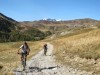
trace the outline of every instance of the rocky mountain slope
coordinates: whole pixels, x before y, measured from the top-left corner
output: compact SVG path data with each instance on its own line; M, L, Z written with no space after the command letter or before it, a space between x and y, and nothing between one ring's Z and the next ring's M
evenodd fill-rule
M48 30L54 33L54 32L58 32L67 31L77 28L87 28L92 27L97 25L99 21L97 20L92 19L88 18L84 18L86 19L79 19L73 20L59 21L50 21L46 20L32 21L26 21L20 22L20 25L23 27L32 27L37 28L43 31Z
M38 40L42 39L47 36L47 34L43 32L42 32L36 28L31 28L27 27L23 28L21 27L20 23L6 16L1 13L0 14L0 42L16 41L25 41L34 40L32 41L37 40Z
M0 14L0 31L7 33L11 32L12 30L16 30L17 28L17 24L18 22L8 17L7 17L1 13Z
M4 41L8 41L9 38L9 41L15 41L16 38L18 40L16 40L17 42L20 38L21 42L23 40L33 40L40 39L40 37L44 38L45 37L52 34L58 34L56 35L63 33L61 32L67 33L75 31L73 30L78 30L86 28L94 27L97 26L98 22L100 25L100 21L88 18L83 19L69 20L62 21L50 20L44 20L32 21L28 21L18 22L14 20L13 19L6 16L1 13L0 14L0 31L1 37L0 35L1 42L2 40ZM7 39L8 40L3 40L3 38ZM17 38L15 37L17 34ZM32 34L35 33L35 35ZM23 38L24 37L26 38ZM31 38L32 37L34 38Z

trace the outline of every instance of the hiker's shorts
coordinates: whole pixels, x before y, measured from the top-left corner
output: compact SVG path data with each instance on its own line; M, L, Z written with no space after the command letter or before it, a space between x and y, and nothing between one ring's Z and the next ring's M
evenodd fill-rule
M27 55L27 51L23 53L22 51L21 55L22 57L26 57Z

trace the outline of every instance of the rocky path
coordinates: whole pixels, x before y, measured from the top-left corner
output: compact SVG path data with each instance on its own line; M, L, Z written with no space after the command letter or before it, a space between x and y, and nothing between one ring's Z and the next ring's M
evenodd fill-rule
M53 54L53 48L54 50L53 44L52 46L49 42L48 44L48 51L46 56L44 55L43 54L43 50L42 50L36 55L31 58L30 61L27 61L27 66L25 72L24 70L23 72L21 67L17 68L14 72L14 75L92 75L92 74L85 71L82 71L74 69L69 67L65 68L64 66L60 65L55 62L55 56Z

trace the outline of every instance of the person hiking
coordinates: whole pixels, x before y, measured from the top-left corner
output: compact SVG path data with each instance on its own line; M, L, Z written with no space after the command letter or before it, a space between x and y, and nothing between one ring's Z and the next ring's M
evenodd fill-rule
M25 70L26 63L27 57L28 54L29 56L30 49L27 43L28 42L24 42L24 44L20 46L20 47L17 53L21 55L21 59L23 67L23 70ZM24 66L23 64L24 61Z
M44 46L44 55L46 55L47 51L48 47L47 49L47 44L44 44L43 48Z

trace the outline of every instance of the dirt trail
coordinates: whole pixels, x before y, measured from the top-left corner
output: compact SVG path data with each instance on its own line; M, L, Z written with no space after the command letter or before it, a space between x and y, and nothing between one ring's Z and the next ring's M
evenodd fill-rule
M42 50L36 55L31 58L30 61L27 61L27 66L25 71L22 71L22 68L20 67L16 69L18 70L14 71L14 75L92 75L92 74L85 71L82 71L74 69L69 67L65 68L64 66L60 65L55 62L55 56L53 54L53 48L54 50L53 44L52 46L49 42L48 45L48 49L47 56L43 55L43 50Z

